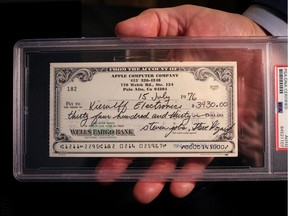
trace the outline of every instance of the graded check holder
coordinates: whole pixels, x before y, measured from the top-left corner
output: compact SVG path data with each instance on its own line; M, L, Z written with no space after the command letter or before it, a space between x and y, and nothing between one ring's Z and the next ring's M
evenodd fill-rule
M102 180L135 181L144 177L148 179L208 180L287 180L288 120L288 90L287 37L172 37L170 38L95 38L63 39L27 39L19 41L14 46L13 117L13 171L15 178L21 181L97 181ZM193 158L194 161L210 158L209 163L204 170L182 170L182 165ZM151 164L156 160L162 160L175 158L175 169L151 171ZM129 161L122 170L115 171L115 163L121 161ZM101 172L96 172L101 165Z

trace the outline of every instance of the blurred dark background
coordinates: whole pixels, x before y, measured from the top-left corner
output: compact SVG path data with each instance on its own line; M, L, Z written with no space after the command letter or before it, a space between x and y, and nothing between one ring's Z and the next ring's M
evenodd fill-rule
M228 215L259 215L274 211L277 216L287 215L287 182L280 181L214 182L199 182L195 190L185 198L179 199L172 197L169 192L168 183L163 192L155 201L148 205L142 205L136 202L132 196L133 182L121 183L116 183L109 186L102 186L96 183L23 183L14 179L12 169L12 137L12 87L13 65L13 46L19 39L46 38L110 37L114 37L114 27L116 23L133 16L148 8L155 7L167 7L185 4L196 4L235 13L242 13L249 5L249 1L241 0L224 0L220 1L206 0L193 0L189 1L179 0L172 1L164 0L153 1L145 0L90 0L34 1L0 0L0 54L1 73L2 75L1 92L4 97L1 101L2 113L2 139L0 147L0 215L24 215L33 216L62 214L63 215L114 215L157 215L199 215L203 216Z

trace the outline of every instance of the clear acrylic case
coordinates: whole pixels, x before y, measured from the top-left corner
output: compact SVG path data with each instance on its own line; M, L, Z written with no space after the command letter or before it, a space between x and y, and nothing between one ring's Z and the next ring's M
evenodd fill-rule
M173 180L186 181L191 179L204 181L233 180L287 180L288 123L287 118L288 100L287 75L287 37L166 37L164 38L115 38L29 39L18 41L14 47L13 112L13 171L15 178L21 181L135 181L139 179L156 180Z

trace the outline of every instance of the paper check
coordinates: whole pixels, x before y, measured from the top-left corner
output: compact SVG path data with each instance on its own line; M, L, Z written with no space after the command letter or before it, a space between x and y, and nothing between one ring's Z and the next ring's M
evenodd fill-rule
M237 67L236 62L123 62L107 63L97 62L93 63L82 62L78 63L50 63L50 157L57 157L178 157L232 157L238 155L237 90Z

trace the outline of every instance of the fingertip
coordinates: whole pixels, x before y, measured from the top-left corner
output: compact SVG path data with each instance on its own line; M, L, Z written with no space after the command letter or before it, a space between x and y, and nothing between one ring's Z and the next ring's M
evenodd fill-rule
M126 170L128 166L132 163L133 159L134 158L103 158L97 165L95 168L95 180L103 184L110 184L119 178Z
M212 158L209 157L205 158L190 158L185 161L185 163L182 168L178 170L178 174L181 175L188 175L186 174L192 175L193 173L197 176L201 175L204 171L205 167L214 159ZM177 181L177 180L171 182L170 186L170 190L171 194L175 196L175 197L182 198L186 196L190 193L192 192L195 187L196 183L196 179L192 178L190 179L181 181Z
M186 196L192 192L195 187L195 182L171 182L170 187L170 191L174 196L178 198L182 198Z
M163 182L137 182L134 188L133 193L134 198L140 203L144 204L148 204L152 202L161 192L164 187L165 183Z

